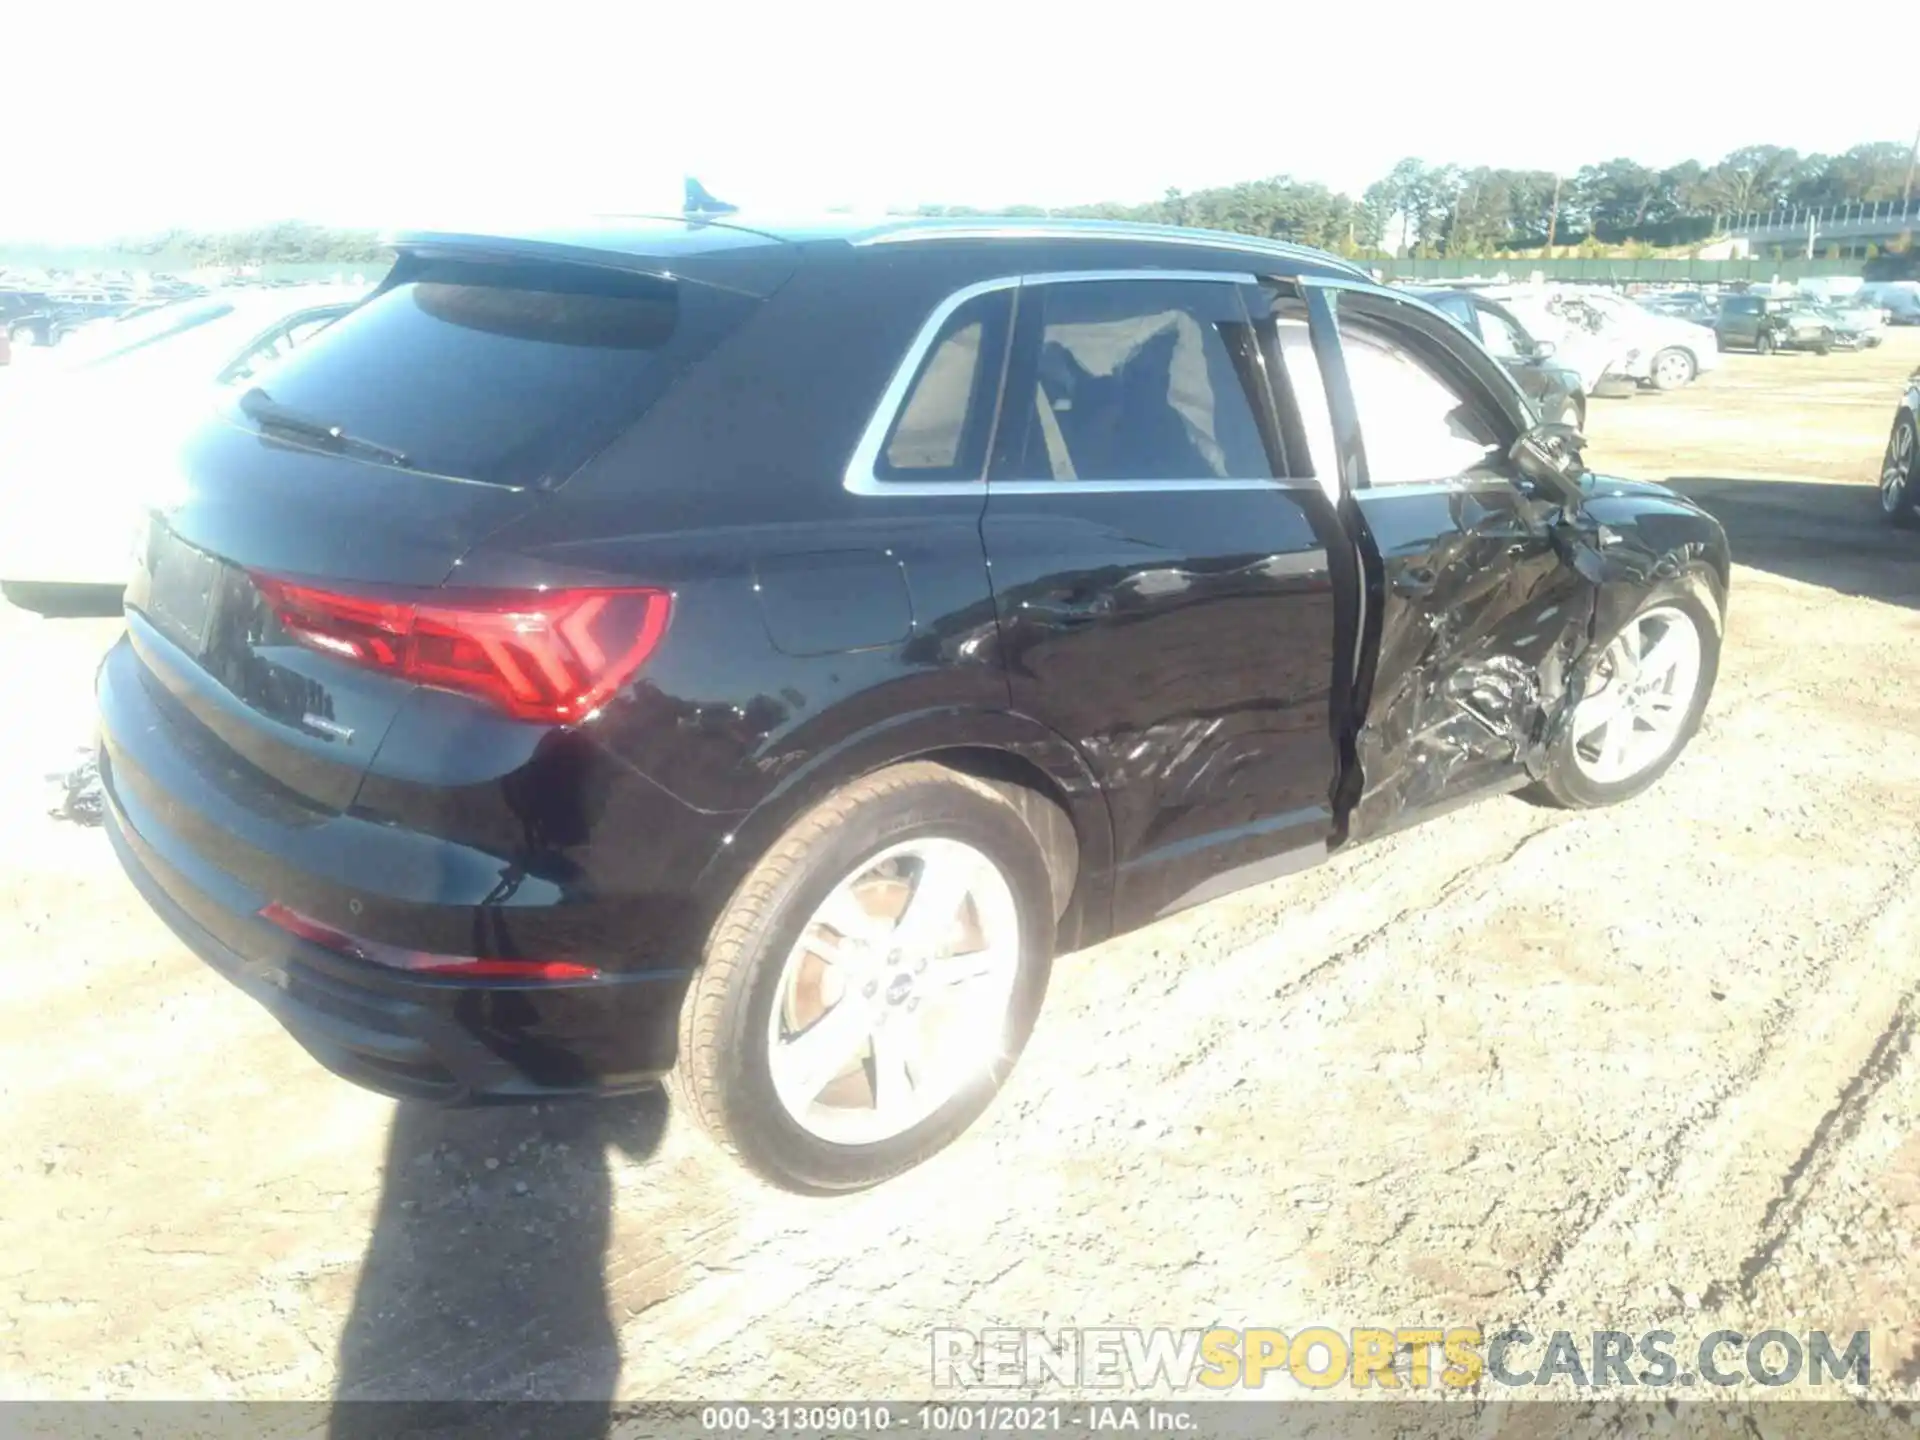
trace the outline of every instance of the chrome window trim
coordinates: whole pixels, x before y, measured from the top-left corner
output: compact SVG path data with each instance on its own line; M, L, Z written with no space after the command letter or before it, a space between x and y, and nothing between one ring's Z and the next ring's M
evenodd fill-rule
M898 364L857 444L843 475L843 489L856 495L985 496L987 482L888 480L877 476L877 464L887 436L903 406L915 377L943 327L958 309L980 296L1027 286L1115 281L1171 281L1245 285L1259 283L1250 272L1150 269L1065 271L1003 276L974 283L953 292L933 309ZM1190 480L1142 479L995 482L992 493L1007 495L1055 495L1121 493L1164 490L1318 490L1319 481L1306 477L1233 478L1203 477Z

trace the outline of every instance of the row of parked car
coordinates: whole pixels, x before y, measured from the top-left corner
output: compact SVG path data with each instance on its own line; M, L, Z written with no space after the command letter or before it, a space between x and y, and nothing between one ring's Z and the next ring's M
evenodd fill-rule
M1547 420L1583 426L1589 396L1625 393L1642 388L1669 390L1682 388L1717 365L1721 346L1713 329L1681 316L1646 307L1613 291L1589 287L1474 282L1446 287L1413 287L1411 292L1447 314L1501 359Z
M0 336L4 336L9 351L41 346L58 346L89 326L204 292L204 287L180 280L158 279L139 289L127 284L56 288L22 283L0 283Z
M1752 287L1712 296L1700 291L1675 291L1647 295L1640 300L1648 309L1708 326L1715 331L1722 348L1751 350L1762 354L1795 349L1824 355L1834 350L1860 350L1881 344L1886 326L1896 323L1920 323L1920 289L1892 285L1845 294L1823 295L1779 287Z

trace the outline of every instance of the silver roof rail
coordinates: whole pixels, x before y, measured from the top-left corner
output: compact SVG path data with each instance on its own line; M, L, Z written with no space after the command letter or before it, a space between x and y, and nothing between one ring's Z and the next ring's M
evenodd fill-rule
M849 241L856 246L959 239L1108 239L1205 247L1240 253L1259 253L1332 266L1371 281L1371 276L1359 266L1324 251L1285 241L1221 231L1121 221L1061 219L1044 220L917 217L871 230Z

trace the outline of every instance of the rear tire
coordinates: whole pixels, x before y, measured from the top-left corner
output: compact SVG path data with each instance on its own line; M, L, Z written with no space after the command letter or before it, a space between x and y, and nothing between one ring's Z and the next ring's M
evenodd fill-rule
M994 787L930 762L912 762L888 768L847 785L796 821L744 878L712 931L704 963L681 1009L678 1061L668 1088L713 1139L768 1182L791 1191L820 1194L868 1188L914 1166L956 1139L987 1108L1025 1045L1045 994L1054 936L1053 886L1041 846L1015 806ZM922 1028L952 991L933 988L952 951L915 964L896 920L868 913L865 899L853 913L860 929L879 928L858 938L822 915L843 913L849 888L873 876L916 899L932 861L896 880L889 855L963 853L985 862L981 888L1011 903L987 904L972 887L962 893L957 914L985 937L988 908L1016 917L1008 946L982 939L975 954L1008 954L1010 979L1003 1014L993 997L977 1018L964 1006L958 1033L977 1062L931 1066ZM871 1027L821 1089L795 1084L789 1046L847 1008L852 1034L860 1035L865 1015L900 1020L885 1004L896 986L929 1003L917 1026L909 1021L913 1058L897 1071L914 1101L933 1104L930 1112L893 1134L882 1123L881 1041L887 1031ZM793 1009L801 996L813 1014L802 1023Z
M1679 757L1696 732L1715 683L1721 646L1722 618L1712 583L1702 570L1655 586L1620 632L1650 643L1628 664L1616 658L1622 641L1611 642L1590 682L1589 694L1565 717L1550 750L1546 772L1525 793L1531 800L1564 808L1595 808L1624 801L1651 787ZM1664 669L1649 674L1645 705L1617 715L1637 749L1624 768L1606 765L1610 727L1596 731L1586 717L1614 709L1606 703L1612 686L1619 683L1625 696L1638 690L1639 668L1646 659L1661 664L1655 647L1676 627L1685 626L1692 635L1680 635L1683 667L1691 650L1691 674L1684 697L1677 693L1677 684L1663 689Z

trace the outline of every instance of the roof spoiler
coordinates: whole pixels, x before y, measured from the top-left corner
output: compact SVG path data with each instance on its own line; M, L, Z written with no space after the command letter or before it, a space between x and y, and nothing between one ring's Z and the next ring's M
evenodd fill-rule
M499 233L414 230L394 233L385 239L401 258L386 282L391 285L411 260L454 259L482 263L549 263L687 281L763 299L789 278L795 265L793 247L758 232L681 217L660 217L652 223L633 216L640 224L630 228L532 233Z

